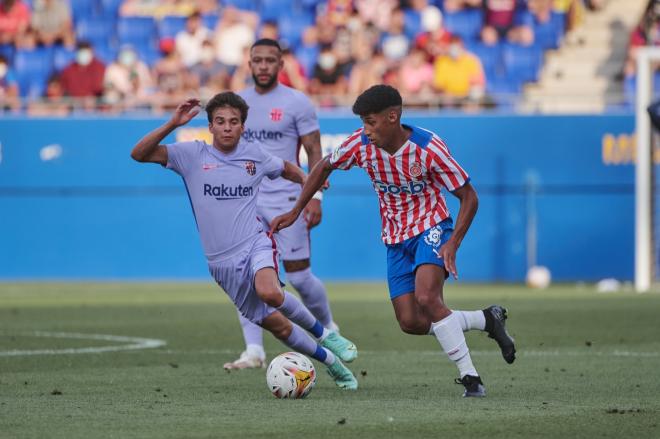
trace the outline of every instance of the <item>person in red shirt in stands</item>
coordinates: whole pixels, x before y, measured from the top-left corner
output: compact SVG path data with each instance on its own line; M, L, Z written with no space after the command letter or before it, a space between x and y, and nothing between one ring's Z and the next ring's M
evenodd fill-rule
M20 0L0 0L0 44L15 44L24 32L28 29L30 21L30 9L25 3Z
M103 82L105 70L105 65L94 56L94 52L92 46L87 42L78 42L75 62L74 61L65 67L61 74L61 78L62 86L66 95L73 98L79 98L83 107L87 109L94 109L97 103L97 98L101 97L104 91Z

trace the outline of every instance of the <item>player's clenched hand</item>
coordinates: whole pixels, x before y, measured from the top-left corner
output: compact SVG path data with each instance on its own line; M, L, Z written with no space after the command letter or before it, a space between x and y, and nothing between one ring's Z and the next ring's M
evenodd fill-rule
M199 99L194 98L190 98L185 101L178 106L174 112L171 118L171 122L176 126L181 126L186 124L200 112L200 103Z
M271 233L275 233L283 229L288 227L294 223L298 217L300 212L293 210L281 215L276 217L271 221L270 225L270 229Z
M449 274L453 276L455 280L458 279L458 275L456 267L456 260L457 246L451 239L441 246L438 253L438 257L443 259L445 267Z
M322 214L321 201L316 199L311 199L308 203L304 210L303 214L305 219L307 223L307 228L310 229L316 226L320 223L322 218Z

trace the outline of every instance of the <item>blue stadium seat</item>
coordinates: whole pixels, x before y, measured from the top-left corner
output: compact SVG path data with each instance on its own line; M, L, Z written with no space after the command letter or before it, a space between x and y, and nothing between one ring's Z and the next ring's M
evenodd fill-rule
M256 0L226 0L222 3L225 7L230 6L243 10L253 11L257 11L258 9Z
M564 14L560 13L552 12L550 20L545 23L540 23L535 20L533 25L533 29L535 36L535 43L545 50L558 48L565 31L565 19Z
M148 45L138 45L133 47L134 48L140 60L146 63L150 68L154 66L158 60L159 60L163 57L159 51Z
M277 21L280 17L291 14L294 9L294 0L260 0L259 13L262 22L265 21Z
M132 44L136 46L142 44L142 45L147 44L152 45L155 49L157 36L156 21L151 17L120 17L117 23L117 35L119 44Z
M465 48L477 56L478 56L482 63L487 80L499 76L505 75L502 52L502 45L489 46L479 42L477 43L467 44Z
M95 56L102 62L107 66L108 65L116 60L118 52L117 48L110 46L99 46L94 48Z
M206 14L202 16L204 26L211 30L215 29L220 19L220 15L216 14Z
M103 16L108 16L117 17L119 14L119 10L124 0L100 0L100 7Z
M115 25L115 19L111 17L107 17L105 18L87 18L79 20L76 26L76 34L78 39L90 42L94 47L107 46L116 46Z
M158 34L159 38L174 38L178 32L184 30L186 25L187 17L181 16L164 16L159 22L157 26L158 28Z
M479 9L468 9L452 13L446 13L444 16L444 26L450 33L458 35L466 42L478 40L482 28L483 20L483 12Z
M57 72L61 72L65 67L75 60L76 52L75 50L64 47L55 47L53 55L53 64L54 68Z
M508 78L516 82L532 82L537 81L539 72L542 62L542 56L543 50L539 47L534 45L530 46L523 46L515 44L505 43L503 49L503 57L506 73Z
M1 45L0 46L0 54L4 56L8 61L10 65L13 65L13 59L15 51L15 46L11 44L3 44Z
M38 48L33 50L17 50L14 57L14 67L19 85L19 91L22 97L37 98L43 95L48 77L53 73L53 48Z
M319 50L318 46L300 46L294 53L297 59L301 64L305 71L305 75L309 78L312 76L314 67L319 54Z
M404 32L411 40L415 38L416 35L422 31L421 26L421 14L417 11L410 9L404 10Z
M99 15L99 6L98 0L69 0L74 22L78 22L79 20L94 17Z
M288 45L292 52L295 52L298 46L300 45L304 29L314 23L314 17L302 12L299 12L294 14L285 14L279 17L278 24L280 35L280 39Z

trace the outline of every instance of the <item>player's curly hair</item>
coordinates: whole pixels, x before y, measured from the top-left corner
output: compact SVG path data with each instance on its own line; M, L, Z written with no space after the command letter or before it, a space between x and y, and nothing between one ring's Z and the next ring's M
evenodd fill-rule
M228 91L217 94L210 100L208 102L205 108L209 123L211 123L214 111L218 108L223 107L231 107L239 110L241 114L241 121L244 125L248 115L249 106L242 97L232 92Z
M379 84L371 87L359 95L352 107L353 114L363 117L370 114L378 113L391 107L402 107L402 99L400 94L396 88L388 85Z

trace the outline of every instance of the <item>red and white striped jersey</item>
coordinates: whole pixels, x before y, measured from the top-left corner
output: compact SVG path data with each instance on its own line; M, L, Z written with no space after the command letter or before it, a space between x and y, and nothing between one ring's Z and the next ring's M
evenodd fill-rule
M335 169L347 170L356 165L366 170L378 195L382 222L382 239L385 244L395 244L418 235L450 216L446 202L441 190L445 188L450 191L458 189L469 181L468 175L452 157L448 148L440 138L432 132L420 128L403 125L413 132L406 143L393 155L371 144L361 128L348 137L331 155L330 162Z

